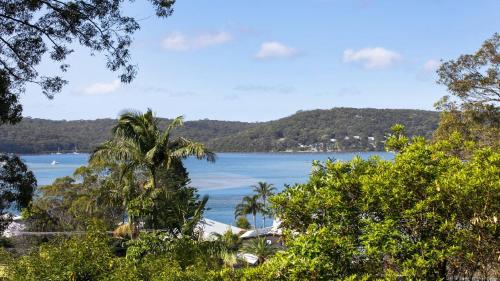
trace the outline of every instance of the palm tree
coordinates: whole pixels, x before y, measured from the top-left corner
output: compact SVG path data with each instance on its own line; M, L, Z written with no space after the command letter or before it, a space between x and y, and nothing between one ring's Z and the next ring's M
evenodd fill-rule
M266 216L269 212L268 213L267 203L267 199L271 196L275 194L273 193L277 190L276 189L273 185L265 182L258 182L257 185L251 186L253 187L253 191L262 199L263 203L263 222L264 228L266 225Z
M112 130L112 138L95 149L90 158L90 164L98 166L113 166L120 165L122 175L138 172L142 172L146 174L148 178L147 184L144 187L154 193L158 187L157 178L160 171L169 170L172 168L182 166L182 160L188 157L193 156L199 159L205 159L209 161L215 161L215 154L205 148L203 144L181 137L174 138L170 135L174 129L183 125L183 120L182 116L178 117L171 121L164 131L159 130L159 121L154 115L150 108L144 113L131 111L127 111L121 114L119 118L118 123Z
M181 137L172 140L171 133L174 129L183 125L183 117L179 116L172 121L163 133L158 127L158 120L149 108L144 114L138 112L128 111L121 114L117 125L112 129L113 138L109 141L102 144L91 154L90 162L108 161L115 162L125 162L131 170L139 167L143 167L148 171L150 179L150 186L155 190L157 183L157 172L160 167L167 169L174 165L180 164L182 160L188 157L194 156L199 159L206 159L209 161L215 161L215 154L206 149L203 144Z
M270 245L268 245L265 237L261 237L263 238L256 238L250 241L242 247L242 252L247 252L253 254L258 257L259 264L260 264L265 261L268 257L272 255L276 252L276 248Z
M249 214L253 214L254 227L256 230L256 215L263 210L263 205L259 200L259 196L257 195L254 195L250 196L244 196L241 203L236 206L235 211L235 218L239 216L245 216Z

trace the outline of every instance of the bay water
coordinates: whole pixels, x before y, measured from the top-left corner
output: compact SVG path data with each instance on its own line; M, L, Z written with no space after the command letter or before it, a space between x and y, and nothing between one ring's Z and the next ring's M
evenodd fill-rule
M303 183L307 181L314 160L324 161L328 159L347 161L358 155L364 159L377 155L383 159L393 159L393 154L385 152L350 152L348 153L217 153L217 162L213 163L191 158L184 161L190 177L192 186L196 187L201 195L209 194L209 200L207 206L210 209L205 212L205 217L228 224L234 224L234 208L241 200L243 196L251 194L253 185L260 181L273 184L278 191L282 190L285 184ZM39 186L50 184L57 178L72 175L75 169L87 163L89 155L83 153L79 154L61 154L25 155L21 157L36 176ZM53 165L53 161L58 163Z

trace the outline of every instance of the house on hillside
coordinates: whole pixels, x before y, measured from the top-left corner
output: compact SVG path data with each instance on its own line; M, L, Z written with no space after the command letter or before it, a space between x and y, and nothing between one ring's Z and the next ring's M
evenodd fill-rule
M279 246L283 245L281 237L282 235L281 224L281 220L274 220L272 226L258 229L249 230L240 235L240 239L244 240L248 240L256 238L260 238L265 237L267 245Z
M250 243L251 239L264 238L267 246L277 249L283 249L284 247L282 239L281 220L274 220L272 226L258 229L249 230L240 235L240 239L245 243ZM259 258L255 255L251 253L240 252L236 255L238 259L250 265L257 265L259 262Z

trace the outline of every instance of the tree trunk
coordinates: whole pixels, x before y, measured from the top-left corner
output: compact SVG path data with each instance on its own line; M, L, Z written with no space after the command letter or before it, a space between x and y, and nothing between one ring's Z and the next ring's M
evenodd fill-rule
M266 227L266 213L265 213L267 210L266 202L266 198L264 195L263 199L264 203L263 201L264 208L263 217L263 227Z
M439 274L438 278L440 278L442 280L447 280L447 260L445 260L438 264L439 269L438 267L438 274Z
M156 172L154 168L150 168L151 178L151 187L154 193L154 190L155 192L157 186L156 179ZM151 214L152 223L152 227L155 231L156 227L156 219L155 215L156 213L155 208L156 210L156 204L154 199L153 201L153 211Z
M157 186L156 179L156 172L154 168L150 168L151 178L150 177L151 182L151 186L153 190L155 190Z
M132 216L129 213L128 218L129 234L129 235L131 239L131 240L135 240L136 236L135 229L135 224L134 224Z

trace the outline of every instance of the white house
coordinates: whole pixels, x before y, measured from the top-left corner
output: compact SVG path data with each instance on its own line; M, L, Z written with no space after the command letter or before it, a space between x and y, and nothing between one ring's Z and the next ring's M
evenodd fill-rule
M240 235L240 238L243 239L253 238L265 236L281 236L282 234L281 225L281 221L279 220L274 220L272 226L258 229L255 229L249 230Z
M223 234L229 230L234 234L238 234L245 231L246 230L227 224L226 224L209 219L204 218L206 219L204 219L198 223L197 228L201 235L203 239L210 240L208 239L213 239L213 234L223 235Z

